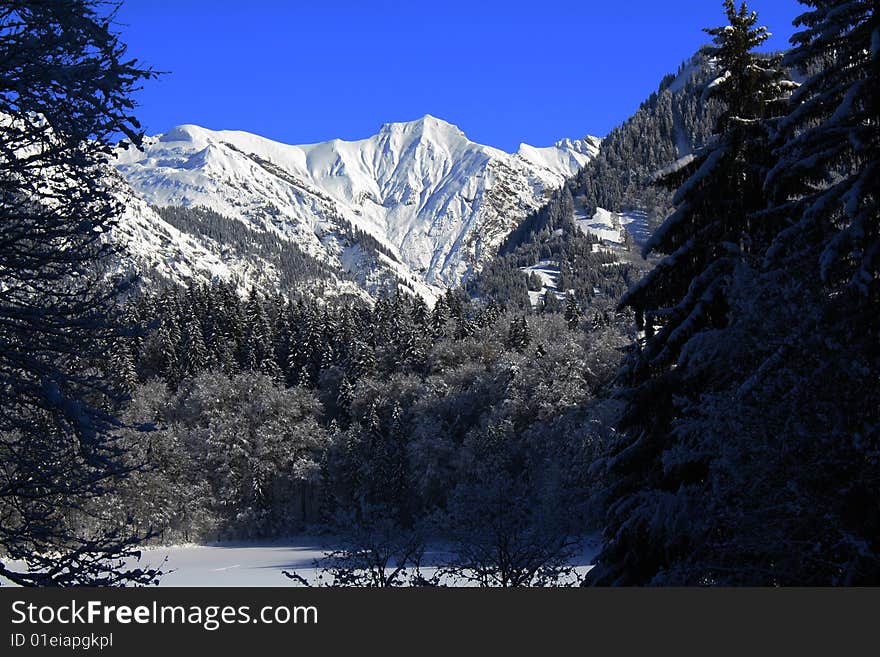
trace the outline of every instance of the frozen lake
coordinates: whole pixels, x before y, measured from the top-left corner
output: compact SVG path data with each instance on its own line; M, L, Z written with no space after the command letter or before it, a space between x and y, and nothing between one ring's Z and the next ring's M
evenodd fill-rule
M167 558L163 568L168 573L161 578L160 586L298 586L296 582L283 575L282 570L294 571L314 583L317 573L314 562L335 546L317 539L306 538L284 543L234 543L203 546L172 546L145 550L142 563L157 565ZM597 540L591 538L585 541L583 549L573 563L577 577L581 577L589 571L598 546ZM429 565L421 569L427 578L435 573L438 565L448 562L449 551L439 547L425 551L423 562Z
M326 551L337 549L330 538L299 537L281 542L236 542L205 545L180 545L144 548L140 561L131 564L141 567L157 567L165 572L160 581L160 586L192 587L197 586L222 587L262 587L295 586L301 585L282 574L282 570L295 571L311 582L315 582L318 571L315 567L315 561L325 555ZM577 577L582 577L589 569L597 548L597 540L585 539L584 547L573 563ZM450 552L440 547L426 550L423 562L429 566L421 568L424 576L429 577L435 573L438 565L448 562Z
M160 579L160 586L210 586L225 587L248 586L295 586L295 582L282 574L282 570L294 570L310 579L315 576L314 561L325 554L320 541L307 539L294 543L277 544L267 543L234 543L202 546L188 545L150 548L144 550L141 564L160 567L166 574Z

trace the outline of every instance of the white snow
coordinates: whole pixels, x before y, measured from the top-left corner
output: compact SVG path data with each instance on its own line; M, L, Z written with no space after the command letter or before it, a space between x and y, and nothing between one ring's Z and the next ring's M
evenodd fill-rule
M638 210L625 212L620 214L620 223L632 237L635 243L641 248L651 236L651 231L648 225L648 213Z
M537 308L540 303L548 291L554 294L557 298L561 300L565 299L565 294L559 292L558 285L560 271L558 263L550 260L542 260L534 265L527 267L522 267L519 269L528 275L533 273L539 276L543 284L540 291L536 291L528 290L529 298L533 308Z
M238 543L216 544L206 546L190 545L150 548L143 551L142 557L138 564L159 567L166 572L160 579L160 586L192 587L196 586L219 587L245 587L302 586L299 582L285 576L282 571L294 572L313 584L317 584L320 567L315 564L330 551L339 547L327 539L306 537L283 543ZM439 568L450 563L452 553L446 545L436 544L428 547L423 557L422 574L427 577L434 576ZM576 577L582 577L589 571L598 548L598 539L593 536L585 538L579 553L572 561ZM464 586L470 584L464 580L447 577L443 580L447 585Z
M725 83L731 77L731 73L729 70L725 70L722 75L719 76L712 80L706 87L703 94L704 97Z
M652 180L656 181L679 171L690 164L696 159L697 155L693 153L686 153L669 165L656 171L652 176Z
M604 242L619 244L624 243L624 235L620 216L619 214L610 212L602 208L597 208L595 213L591 216L587 216L584 210L576 210L575 215L575 219L580 229L586 234L592 234Z
M598 154L601 141L597 138L589 136L582 140L563 139L550 147L539 148L522 143L516 154L526 161L555 173L565 172L575 168L575 172L584 166Z
M341 267L339 238L346 222L374 237L401 261L380 258L364 279L378 280L382 272L415 281L430 297L446 286L455 285L489 258L510 229L543 204L546 194L576 172L598 152L598 139L564 140L544 149L522 145L516 155L472 142L457 127L429 115L414 121L384 124L376 135L359 141L336 140L308 145L287 145L241 131L213 131L193 125L181 125L164 134L146 139L143 153L131 148L120 152L115 165L141 198L153 205L204 206L258 228L273 231L329 265ZM140 223L145 228L154 217L142 216Z
M595 214L589 215L582 198L576 199L574 215L575 222L583 233L596 236L602 243L594 246L594 253L609 247L615 248L623 246L627 232L638 246L642 246L651 237L647 213L641 210L632 210L622 213L612 212L600 207L596 209Z
M676 93L682 90L695 74L699 73L702 63L699 55L692 58L683 66L681 70L667 88L672 93Z
M555 261L543 260L535 265L526 267L520 269L527 273L536 273L541 279L545 288L557 289L558 278L560 273L558 265Z
M282 571L294 571L311 583L317 583L319 571L315 563L329 552L340 548L339 543L331 537L298 536L284 541L218 543L207 545L191 544L143 548L140 560L128 561L128 567L157 568L164 572L159 582L159 586L197 587L254 587L297 586L302 585L284 575ZM597 536L591 535L583 538L579 551L571 562L577 577L583 577L591 568L600 543ZM428 545L423 558L422 574L430 578L442 566L450 563L450 548L442 543ZM451 585L467 585L464 581L447 578L444 583ZM23 568L22 562L8 561L10 568ZM0 576L0 586L13 585Z
M253 543L234 543L205 546L189 545L145 549L140 563L158 567L167 572L160 580L160 586L260 587L281 586L292 586L296 583L282 574L282 570L294 570L313 581L315 577L314 561L324 556L325 552L319 539L305 538L293 544Z

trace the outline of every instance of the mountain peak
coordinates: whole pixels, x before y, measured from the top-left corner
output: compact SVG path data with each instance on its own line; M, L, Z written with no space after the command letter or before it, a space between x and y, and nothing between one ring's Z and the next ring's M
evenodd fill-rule
M457 138L463 138L467 139L461 129L454 125L442 119L427 114L417 119L404 122L392 122L383 124L380 129L380 134L392 133L415 134L427 134Z
M592 156L579 141L564 148L526 149L525 155L516 155L470 141L457 126L428 114L415 120L384 124L377 135L353 141L336 140L300 145L284 144L246 132L210 129L184 124L146 142L145 150L121 154L115 164L146 204L162 207L204 207L245 226L296 244L298 249L362 286L366 293L378 292L389 281L405 280L410 288L431 297L434 287L455 286L492 256L499 243L515 225L544 203L548 190L557 188ZM264 277L280 276L256 261L239 265ZM222 247L194 230L193 240L222 255Z
M204 141L208 138L211 131L194 124L182 124L174 127L167 132L159 136L160 142L197 142Z

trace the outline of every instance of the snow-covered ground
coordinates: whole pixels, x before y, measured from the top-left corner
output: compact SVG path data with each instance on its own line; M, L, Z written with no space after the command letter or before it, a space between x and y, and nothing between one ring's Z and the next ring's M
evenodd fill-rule
M558 263L548 260L543 260L532 266L519 268L527 275L534 273L541 278L544 287L539 291L529 291L528 293L532 307L535 309L548 291L553 293L561 300L565 299L565 295L559 291L558 286L560 271Z
M616 244L624 244L624 231L619 214L610 212L602 208L597 208L594 214L589 217L584 208L575 211L575 219L579 228L586 234L593 235L604 242Z
M583 233L595 236L604 243L619 246L623 246L627 232L631 235L637 245L642 246L650 237L650 233L647 223L648 218L647 213L640 211L631 211L623 213L612 212L599 207L593 215L589 215L585 207L581 206L575 209L575 221Z
M296 583L282 574L283 570L294 570L309 579L315 579L314 561L326 554L320 540L304 538L293 542L281 544L269 543L233 543L202 546L198 545L185 545L145 549L140 563L159 567L167 573L160 579L160 586L214 586L218 587L267 586L292 586Z
M294 571L312 583L316 582L318 572L315 561L334 548L318 538L305 538L288 543L235 543L204 546L174 546L145 550L142 562L152 565L163 564L162 568L169 572L160 580L160 586L212 586L227 587L250 586L298 586L298 583L282 574L283 570ZM589 571L598 546L597 540L591 537L585 541L580 553L573 561L576 578L581 578ZM422 574L430 578L449 558L449 551L440 545L426 550ZM465 585L461 580L448 584Z
M636 244L641 248L650 238L652 233L648 225L648 213L641 211L631 211L620 214L620 222L631 236Z
M141 560L130 565L141 567L157 567L166 573L160 580L160 586L197 587L253 587L298 586L297 582L283 575L282 571L294 571L312 583L316 582L318 571L314 562L325 555L327 550L338 549L330 540L311 537L299 537L283 542L242 542L205 545L183 545L147 548L143 550ZM589 571L599 543L595 537L588 537L573 563L576 578L581 578ZM433 546L426 551L423 561L427 566L421 569L424 576L429 577L436 573L438 566L448 562L450 552L442 546ZM447 583L458 585L467 584L459 581ZM0 585L10 585L0 577ZM22 567L13 563L13 567Z

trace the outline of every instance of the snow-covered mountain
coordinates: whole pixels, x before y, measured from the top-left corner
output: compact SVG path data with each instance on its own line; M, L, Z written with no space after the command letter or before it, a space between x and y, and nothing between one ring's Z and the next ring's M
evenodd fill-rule
M136 257L153 267L159 259L177 264L163 267L172 278L223 276L231 270L241 278L259 281L265 267L223 247L222 241L170 224L150 207L204 207L278 240L281 248L294 248L337 273L342 287L354 283L371 293L396 280L426 297L460 282L493 256L501 240L556 189L598 153L599 139L564 140L543 149L523 144L514 155L470 141L458 128L430 115L412 122L384 124L376 135L359 141L336 140L301 146L283 144L245 132L210 130L186 124L145 140L144 150L120 150L115 165L136 193L121 229Z

